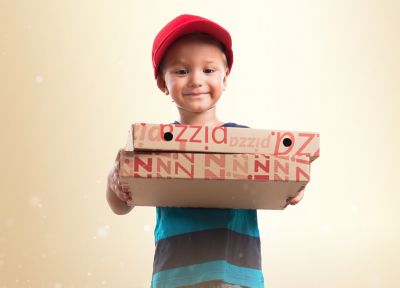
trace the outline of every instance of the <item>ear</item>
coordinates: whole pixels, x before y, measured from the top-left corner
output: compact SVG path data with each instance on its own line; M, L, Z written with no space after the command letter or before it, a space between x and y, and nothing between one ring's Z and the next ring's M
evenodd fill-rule
M156 79L158 88L164 93L168 95L169 94L168 89L165 82L164 78L162 76L158 75Z
M227 85L227 81L228 77L230 71L229 68L226 68L225 74L223 80L223 91L225 91Z

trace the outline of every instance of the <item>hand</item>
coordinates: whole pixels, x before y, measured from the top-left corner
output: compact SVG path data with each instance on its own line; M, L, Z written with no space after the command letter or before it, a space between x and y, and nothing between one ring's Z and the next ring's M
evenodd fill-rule
M113 168L111 170L108 176L108 186L111 191L117 196L117 198L124 202L129 206L134 206L134 205L131 194L126 186L122 186L120 181L119 172L119 164L120 154L123 149L120 149L115 160L115 164Z
M304 186L295 197L291 197L287 199L287 204L294 205L295 205L299 202L301 201L304 196Z

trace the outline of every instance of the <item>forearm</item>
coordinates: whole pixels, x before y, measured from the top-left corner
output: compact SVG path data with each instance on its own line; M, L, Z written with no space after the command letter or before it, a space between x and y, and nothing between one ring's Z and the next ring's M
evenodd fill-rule
M106 197L109 205L112 210L115 214L122 215L129 213L132 210L133 206L128 206L125 201L123 201L117 197L113 191L112 191L108 186L106 194L107 193Z

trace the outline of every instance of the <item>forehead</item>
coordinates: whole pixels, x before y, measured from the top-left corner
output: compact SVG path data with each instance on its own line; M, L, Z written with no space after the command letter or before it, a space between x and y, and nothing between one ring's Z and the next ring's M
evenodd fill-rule
M223 61L225 55L219 46L211 41L207 40L197 37L188 36L177 40L169 47L164 59L166 65L170 65L177 62L184 62L193 59L201 60L207 62Z

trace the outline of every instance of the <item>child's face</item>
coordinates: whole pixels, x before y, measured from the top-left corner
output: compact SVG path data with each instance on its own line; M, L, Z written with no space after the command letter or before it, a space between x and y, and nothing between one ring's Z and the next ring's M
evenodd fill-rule
M226 61L225 54L217 46L192 37L186 37L175 42L169 49L163 60L162 70L157 78L158 87L164 92L169 93L179 109L183 109L192 113L200 113L208 110L214 107L226 86L228 70L226 66Z

